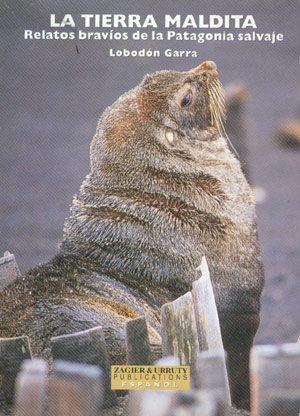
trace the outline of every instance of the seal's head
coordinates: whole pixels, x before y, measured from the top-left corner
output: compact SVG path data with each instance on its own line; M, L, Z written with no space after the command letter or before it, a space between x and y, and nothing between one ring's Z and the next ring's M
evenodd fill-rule
M154 120L172 128L176 128L183 134L188 134L194 138L203 139L208 138L207 129L211 134L215 133L214 126L221 135L222 133L222 120L225 116L224 97L223 89L218 77L217 67L215 63L211 61L205 61L200 65L186 72L165 71L157 72L151 75L146 75L144 79L138 88L141 92L140 103L146 108L152 108L151 116ZM196 135L194 129L198 130ZM200 134L205 130L205 134Z
M220 136L224 137L223 120L225 116L224 96L223 89L218 77L217 65L211 61L206 61L197 67L185 72L167 71L160 71L146 75L136 87L122 95L112 106L107 108L100 119L95 137L92 143L91 153L92 170L96 171L100 169L99 162L99 155L108 155L115 157L122 153L122 160L126 160L126 154L130 156L131 164L135 155L139 156L134 163L147 163L147 154L144 150L148 149L151 156L150 166L156 158L157 164L164 163L172 157L178 158L181 154L182 159L189 160L195 155L195 147L199 147L201 143L213 141ZM142 160L138 160L142 153ZM137 150L143 149L143 153Z

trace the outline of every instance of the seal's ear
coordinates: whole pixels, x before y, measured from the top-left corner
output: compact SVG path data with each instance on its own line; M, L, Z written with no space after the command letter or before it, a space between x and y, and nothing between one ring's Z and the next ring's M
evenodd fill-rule
M141 86L146 86L150 84L153 79L153 74L145 74L145 75L142 80L141 82Z
M139 85L143 88L146 89L154 88L152 89L158 90L162 92L165 91L168 86L173 86L176 88L179 84L178 79L181 75L181 73L173 71L167 70L160 70L162 71L157 71L151 74L146 74Z
M140 85L144 88L146 87L146 88L156 84L157 83L163 78L164 74L170 72L168 71L157 71L151 74L146 74L143 78Z

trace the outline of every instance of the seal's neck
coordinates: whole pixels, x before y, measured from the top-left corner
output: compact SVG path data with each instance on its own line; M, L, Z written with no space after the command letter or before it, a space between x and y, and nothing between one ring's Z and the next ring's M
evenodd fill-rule
M132 183L126 187L121 183L113 185L92 175L88 176L82 185L79 196L74 197L70 216L65 224L62 250L90 263L96 269L116 279L132 283L137 280L169 285L176 289L186 290L195 278L195 269L200 263L202 253L199 252L200 233L205 240L210 238L209 228L212 221L217 228L217 220L214 215L203 210L192 201L193 188L197 189L197 199L201 194L212 194L217 190L213 188L212 179L200 175L196 177L181 175L168 175L164 172L151 172L152 180L143 178L143 186ZM199 223L204 224L200 231ZM220 194L215 197L220 198Z
M206 247L214 247L216 239L220 240L225 234L226 225L233 219L232 208L237 203L233 200L239 192L239 183L228 180L232 177L231 167L226 167L226 162L212 153L205 161L199 150L199 158L198 169L192 160L187 160L180 165L169 158L167 163L159 165L153 163L143 168L135 166L133 172L112 163L101 166L101 174L90 173L82 184L79 195L74 197L70 216L65 224L62 250L76 256L108 276L125 282L129 285L139 281L165 285L177 289L188 290L195 277L196 269L200 263ZM242 213L236 212L237 220L242 217ZM223 155L223 148L220 143L220 154ZM220 169L224 174L219 174Z

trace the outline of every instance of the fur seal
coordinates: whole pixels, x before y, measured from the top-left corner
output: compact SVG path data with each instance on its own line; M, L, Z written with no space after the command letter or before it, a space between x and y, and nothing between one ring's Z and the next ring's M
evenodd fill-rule
M248 357L259 322L260 296L263 286L263 269L258 241L255 208L252 192L241 170L240 163L229 149L223 134L224 102L223 92L215 63L206 61L187 72L161 71L145 76L141 83L123 95L111 106L104 111L91 144L91 170L74 199L64 227L64 235L59 254L48 263L35 268L0 294L1 313L0 324L2 337L29 335L34 355L47 355L50 337L77 331L100 325L104 327L112 362L121 363L124 358L124 342L123 327L127 319L146 314L152 342L159 342L160 320L159 316L161 304L173 300L190 289L203 254L207 258L213 282L224 344L228 354L233 404L246 407L249 396L248 373Z

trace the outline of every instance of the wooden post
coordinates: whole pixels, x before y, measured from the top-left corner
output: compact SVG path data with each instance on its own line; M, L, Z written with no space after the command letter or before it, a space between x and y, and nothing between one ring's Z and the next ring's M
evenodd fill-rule
M207 391L194 390L182 392L168 391L156 390L158 391L131 391L129 400L128 409L126 415L149 416L170 416L190 416L194 415L209 416L224 416L225 414L220 412L217 406L217 403L213 395Z
M149 412L147 408L149 405L155 415L156 416L162 416L169 409L174 401L175 395L179 392L170 390L171 391L144 391L130 390L129 395L128 406L126 415L147 416L151 416L150 409ZM172 356L166 356L154 362L154 366L176 366L180 365L178 357ZM156 401L157 399L157 407L153 408L152 403Z
M58 360L54 362L54 373L49 382L48 416L97 416L101 410L103 402L102 403L103 396L102 373L99 367L86 364L74 363Z
M126 415L147 416L165 416L170 415L172 410L176 404L176 398L178 394L178 391L172 390L130 390L129 395L128 406ZM154 362L154 366L176 366L180 365L178 357L172 356L166 356Z
M22 365L21 370L16 379L15 394L14 409L13 416L43 416L44 414L46 395L46 380L48 371L48 367L45 361L41 359L34 359L32 360L25 360Z
M2 377L2 383L1 388L7 401L12 403L14 395L14 387L16 378L19 371L21 367L22 362L26 359L30 359L31 355L30 346L28 337L17 337L15 338L0 338L0 373Z
M300 391L290 393L285 390L279 389L273 389L268 396L268 403L261 413L261 415L266 416L299 416L300 406Z
M72 334L55 337L51 338L51 346L53 358L58 359L89 364L98 366L104 371L104 387L105 391L104 400L104 407L110 407L116 405L117 401L115 391L111 390L111 374L110 365L103 329L102 327L96 327L91 329Z
M18 266L16 262L14 254L12 254L7 251L6 251L3 256L0 260L0 292L4 290L7 286L15 281L21 274Z
M231 400L228 380L226 368L226 358L224 350L211 350L200 352L199 357L199 372L200 380L199 384L201 389L205 389L211 391L218 400L222 406L231 406Z
M295 392L295 395L300 389L300 345L295 343L294 344L272 345L262 345L253 347L250 357L251 400L251 405L253 416L260 416L265 415L266 409L270 409L270 394L276 390L280 389L289 394Z
M222 410L218 405L218 403L211 391L205 390L193 390L189 392L180 392L176 405L175 412L171 415L178 416L190 416L194 415L209 416L229 416L220 410Z
M179 366L180 364L179 358L175 356L165 356L160 359L156 361L155 361L154 365L157 366Z
M218 373L222 386L219 387L224 389L225 402L231 406L231 401L226 362L226 354L224 350L220 327L219 319L214 294L206 259L204 255L200 266L197 270L200 275L199 279L193 283L193 287L192 292L194 304L196 321L198 333L198 340L201 352L207 350L212 351L212 353L202 354L201 366L204 368L199 368L200 378L200 385L202 385L205 377L201 377L201 371L208 375L212 388L215 382L212 378L213 376L210 372L209 367L214 367L213 371Z
M218 314L217 310L211 281L207 263L205 256L203 255L201 265L197 269L200 277L197 281L193 282L193 288L192 293L194 302L196 322L198 331L200 350L206 350L210 349L215 350L224 350L222 339Z
M198 338L194 311L192 294L189 292L174 301L163 305L162 310L162 345L163 355L174 355L178 357L181 365L189 365L191 370L191 378L196 382L198 378L196 373L197 371L197 363L199 348Z
M153 360L152 355L150 347L149 338L147 327L146 320L144 316L131 320L126 323L126 345L127 365L153 365Z
M170 416L189 416L193 415L210 416L221 416L228 415L224 412L221 412L216 399L212 392L205 390L192 390L177 391L173 390L158 390L130 391L127 411L125 415L150 416ZM176 366L180 365L178 357L172 356L167 356L158 360L153 364L156 366Z
M166 416L171 414L171 410L174 405L174 399L177 392L170 390L171 391L157 390L132 390L130 392L127 411L126 415L139 416Z

